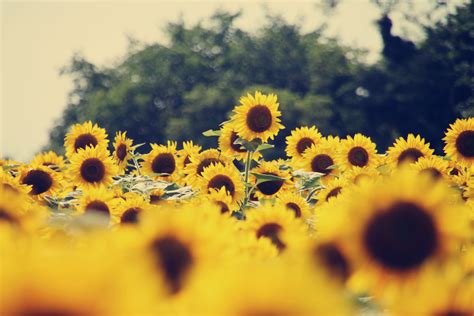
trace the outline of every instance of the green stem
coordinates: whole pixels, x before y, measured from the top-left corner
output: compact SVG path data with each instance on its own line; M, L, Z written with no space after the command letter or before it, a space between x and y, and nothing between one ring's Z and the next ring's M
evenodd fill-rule
M240 209L240 213L242 214L242 218L245 218L245 207L247 206L250 196L249 196L251 191L249 189L249 180L248 182L250 170L252 157L253 157L253 153L252 151L248 151L245 164L245 174L244 178L245 184L245 197Z
M134 163L134 167L135 167L139 175L141 175L141 172L140 167L136 158L135 153L130 151L131 156L132 154L132 159Z
M310 201L312 197L315 193L317 191L321 189L322 188L318 187L314 189L308 194L308 195L306 199L308 203L309 201L310 203Z

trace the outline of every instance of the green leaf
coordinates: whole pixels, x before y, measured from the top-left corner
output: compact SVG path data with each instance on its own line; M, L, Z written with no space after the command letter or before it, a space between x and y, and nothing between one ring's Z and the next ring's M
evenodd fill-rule
M245 149L248 151L250 151L255 152L260 145L262 145L262 141L258 138L251 141L250 142L244 139L240 138L238 138L238 139L234 141L234 144L240 145Z
M259 145L256 150L257 151L261 151L271 149L275 147L273 144L264 143L264 144Z
M214 130L210 129L202 133L204 136L209 137L219 137L221 135L221 131L219 130Z
M273 175L267 174L250 173L257 178L257 185L265 182L274 181L285 181L286 179Z

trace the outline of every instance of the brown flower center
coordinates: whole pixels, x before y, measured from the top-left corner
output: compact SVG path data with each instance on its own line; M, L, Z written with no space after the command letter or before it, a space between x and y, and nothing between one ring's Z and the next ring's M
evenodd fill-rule
M397 202L388 209L378 213L369 221L365 229L364 236L364 244L367 250L374 260L386 267L396 270L404 271L416 268L420 265L435 252L438 246L438 236L436 228L432 218L425 210L410 202Z
M110 213L109 208L105 202L99 200L95 200L87 204L86 208L85 209L86 212L96 212L107 216L108 218L110 215Z
M315 258L325 266L334 275L338 277L343 281L347 280L350 274L350 269L349 264L346 258L340 250L337 245L330 243L325 243L317 246L314 250L314 254Z
M280 251L285 250L286 246L282 240L280 239L279 235L282 230L282 226L276 223L267 223L260 227L256 234L257 238L266 237L264 238L269 238L271 241L278 249Z
M304 153L306 149L310 148L314 143L314 142L311 138L305 137L299 140L296 147L297 151L300 155Z
M162 200L162 196L160 195L159 195L154 194L150 195L150 204L156 205L157 203L158 205L161 200Z
M427 174L434 178L434 179L438 179L442 177L442 173L440 171L433 167L429 167L429 168L424 169L419 172L422 174Z
M82 164L80 169L81 177L86 181L90 183L94 183L101 182L103 179L105 175L105 167L103 163L100 159L96 158L90 158L85 160L84 160Z
M151 250L155 257L157 265L162 272L170 288L171 293L176 293L181 289L184 276L189 270L193 264L194 260L189 247L172 236L164 236L153 241L150 246Z
M123 161L125 158L127 154L127 146L125 144L121 143L117 148L116 151L116 155L119 161Z
M204 169L208 167L212 164L222 163L223 162L216 158L206 158L201 161L197 168L197 174L201 176Z
M30 194L34 195L38 195L48 191L53 185L53 180L51 176L47 172L40 170L32 170L27 173L27 175L23 178L22 183L27 185L31 185L32 187Z
M277 180L273 181L266 181L261 183L257 185L257 187L262 194L271 196L275 194L280 190L284 183L284 181L280 180ZM267 175L278 176L277 174L268 172L269 173L263 173L261 174Z
M295 217L300 218L302 214L301 209L296 203L290 202L285 204L287 208L295 213Z
M170 153L163 153L158 155L153 159L152 164L152 170L154 173L161 174L166 174L171 175L175 170L176 166L174 156Z
M311 162L311 167L313 172L317 172L327 174L331 173L332 170L327 168L333 165L334 163L333 159L328 155L324 154L319 154L314 157Z
M215 201L215 204L219 206L220 208L220 210L221 214L228 213L230 210L227 204L221 201Z
M335 187L337 188L333 188L327 195L325 199L327 202L330 198L338 196L341 193L342 187Z
M237 133L233 132L232 133L230 139L230 143L233 150L240 153L245 152L247 151L239 144L237 144L233 143L238 139L238 137Z
M369 156L367 151L363 148L361 147L354 147L349 151L348 155L348 159L350 163L354 166L363 167L367 165L369 160Z
M272 123L272 116L271 112L267 106L261 105L257 105L252 107L247 114L246 122L249 129L257 133L261 133L267 131L271 127Z
M121 219L121 223L132 223L130 224L138 223L139 217L139 213L143 210L140 208L129 208L122 214Z
M398 164L400 164L404 162L416 162L419 158L424 156L422 152L419 150L415 148L410 148L405 150L399 155L398 160Z
M232 179L227 176L221 174L214 176L208 183L207 187L210 191L210 189L215 189L219 190L220 188L225 187L226 191L233 197L235 193L235 186L232 180Z
M10 224L18 224L18 220L17 218L13 216L5 210L1 208L0 209L0 223L2 222L6 222Z
M457 137L455 145L458 152L463 156L469 158L473 158L474 156L474 131L472 130L468 130L461 132Z
M98 142L95 136L91 134L87 133L88 134L83 134L77 137L74 144L74 148L76 152L80 149L84 149L88 146L94 147L97 146Z

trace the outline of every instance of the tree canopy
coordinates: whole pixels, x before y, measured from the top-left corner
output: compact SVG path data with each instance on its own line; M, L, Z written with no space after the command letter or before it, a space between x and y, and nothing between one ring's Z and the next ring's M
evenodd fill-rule
M371 137L383 150L393 142L394 138L411 133L422 134L438 151L442 145L443 131L458 117L474 115L474 101L472 84L474 47L472 36L474 29L473 4L469 3L457 8L456 12L430 27L424 27L425 37L421 42L415 43L392 34L392 22L387 12L381 15L378 25L384 46L380 60L374 64L365 64L363 51L342 45L338 40L326 38L322 28L304 34L298 25L290 24L275 16L269 16L264 27L255 33L248 33L236 27L234 22L241 15L218 11L207 22L188 27L182 22L170 23L167 28L169 44L156 43L143 45L131 39L129 50L121 61L105 67L98 67L76 53L62 73L74 77L74 87L69 96L69 102L62 116L50 133L50 148L61 151L64 136L70 124L91 120L106 128L110 135L126 130L136 143L149 142L161 143L168 139L180 141L191 139L205 146L215 145L216 140L202 136L203 131L214 128L224 121L242 94L256 90L277 93L286 128L275 141L277 155L283 155L284 140L293 128L303 125L316 125L324 135L331 134L342 136L359 132Z

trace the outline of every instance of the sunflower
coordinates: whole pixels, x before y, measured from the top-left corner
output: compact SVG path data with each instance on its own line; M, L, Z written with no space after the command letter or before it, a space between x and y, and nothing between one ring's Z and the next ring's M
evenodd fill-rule
M98 147L102 149L107 149L108 143L107 135L105 129L101 128L96 124L92 125L92 121L88 121L81 124L74 124L71 128L70 132L65 136L65 141L64 145L66 152L66 156L69 158L80 149L86 149L87 146L94 147Z
M347 179L343 178L335 178L330 180L324 185L324 188L317 193L318 204L322 203L327 202L331 199L336 197L339 196L348 185Z
M29 206L26 198L10 190L0 187L0 227L6 225L10 227L19 228L23 228L25 216L28 211Z
M42 165L50 168L54 170L55 171L59 171L63 169L65 165L64 159L63 157L58 155L54 152L52 151L48 151L50 152L41 153L37 155L31 160L30 164Z
M450 255L457 252L461 242L465 241L468 233L466 209L454 199L454 194L442 181L435 181L429 176L417 175L407 170L401 170L388 179L383 179L377 182L365 182L359 187L355 187L338 203L332 206L341 210L332 212L336 217L325 222L336 220L338 225L326 225L336 230L345 246L351 259L359 268L360 278L377 294L383 295L384 289L408 282L417 280L415 276L431 263L441 262Z
M286 191L293 187L293 182L289 170L281 170L278 161L262 161L259 166L251 170L251 182L256 185L255 197L261 199L275 197L278 193ZM280 178L282 180L271 180L260 183L258 183L258 177L256 174L264 176L266 175L273 176Z
M305 233L306 228L304 224L294 216L294 212L289 212L286 208L281 205L277 205L273 206L268 203L261 205L258 209L250 210L248 211L246 221L242 224L243 230L253 233L256 238L268 238L280 252L287 248L298 247L302 244L301 241L305 239L306 234Z
M263 142L265 142L269 139L273 139L284 126L280 124L280 119L281 113L278 109L279 105L277 101L277 96L273 94L265 95L257 91L253 97L250 93L245 97L240 97L240 104L234 108L234 114L230 120L235 123L238 136L248 141L251 141L258 138Z
M125 200L121 199L116 203L115 207L112 212L112 216L115 220L113 221L123 224L134 224L138 223L142 213L148 209L150 205L141 195L134 193L126 193L125 196Z
M154 178L172 182L178 176L178 172L176 142L168 142L167 146L154 144L151 144L152 150L147 154L143 156L144 160L142 163L142 169L144 173L153 177Z
M406 139L401 137L397 139L393 145L387 150L388 157L387 158L388 162L394 167L403 163L412 163L417 161L421 157L428 157L433 154L433 150L429 147L429 143L425 143L425 140L418 135L409 134Z
M228 155L234 157L239 160L245 160L248 154L247 150L240 145L234 142L238 139L237 130L234 122L226 122L221 129L221 133L218 140L219 144L219 148L223 154ZM257 160L261 155L258 151L253 154L253 159Z
M111 217L112 211L114 207L113 198L114 200L114 194L104 186L92 186L84 189L81 197L79 201L79 205L76 211L80 214L99 214L105 217L109 221Z
M474 167L472 166L468 168L458 163L453 161L449 161L449 177L451 182L458 186L465 186L471 177L474 173Z
M412 168L420 173L425 173L431 175L434 179L446 178L448 177L449 167L449 162L442 158L434 155L429 157L420 157L416 163L412 165L411 164Z
M166 194L165 190L161 189L155 189L149 193L150 204L155 205L161 204L160 203L160 202L165 200L164 198L165 192Z
M468 166L472 165L474 162L474 119L473 117L465 119L459 119L455 121L455 123L451 124L445 135L444 139L445 143L444 151L446 155L459 162Z
M378 179L376 178L380 175L377 169L373 168L363 167L364 168L358 167L354 167L350 169L345 171L342 176L351 183L358 185L364 181Z
M32 186L29 194L40 199L46 195L52 195L60 188L61 175L48 167L41 165L29 165L21 168L20 173L20 184L25 185Z
M357 134L353 137L349 136L345 139L341 141L341 145L339 148L339 152L337 156L337 162L343 171L355 167L366 167L370 168L378 166L378 157L376 149L376 145L372 142L370 138L365 136L361 134Z
M20 181L20 177L13 177L10 173L4 172L4 171L0 169L0 186L4 189L9 190L15 193L20 193L27 194L31 191L32 187L29 185L22 184Z
M244 197L244 193L245 187L243 182L239 171L235 167L231 166L226 167L219 163L214 163L209 166L205 168L199 181L199 186L203 193L209 193L213 190L220 190L221 188L225 188L226 192L231 196L233 201L236 202L240 201Z
M234 210L235 212L238 208L238 204L237 202L233 200L232 196L228 193L225 186L223 186L219 189L211 189L207 197L209 201L215 204L219 207L221 215L222 214L227 214L231 215Z
M117 132L114 141L114 147L115 151L113 156L119 167L120 171L124 172L127 167L128 160L132 157L130 152L133 148L133 140L127 137L125 132Z
M302 158L305 151L312 146L318 144L322 138L321 134L315 126L307 127L305 126L294 129L291 133L291 135L286 138L286 143L287 145L285 150L288 157L297 158Z
M216 149L209 149L201 152L197 154L193 154L189 156L190 162L186 166L184 171L186 175L186 182L193 186L198 186L199 180L202 176L204 169L214 163L220 163L226 166L232 163L228 156L223 155Z
M164 211L159 209L155 212L147 212L140 223L146 237L141 241L144 254L156 268L157 274L166 284L169 294L176 294L180 292L186 287L191 276L203 266L220 262L219 260L227 256L232 245L234 230L226 220L216 212L214 217L211 213L196 212L195 205L185 206L178 207L173 211L168 210Z
M311 213L309 205L307 201L299 194L295 192L291 191L286 191L288 192L283 192L277 195L277 202L284 206L289 210L294 213L295 217L305 219L310 217Z
M71 176L76 186L84 187L98 185L108 185L112 183L112 177L117 174L118 168L109 154L108 150L98 147L86 147L86 149L79 149L79 151L70 158L71 163L70 166L70 170Z
M312 146L304 152L302 160L302 164L306 171L316 172L324 174L323 178L328 178L329 175L336 175L339 171L334 167L336 163L337 148L339 147L339 142L337 138L323 138L320 143L316 146Z
M200 145L196 145L191 141L186 141L182 143L183 147L182 149L178 151L179 162L178 164L181 171L190 163L191 163L190 156L199 154L202 148Z

